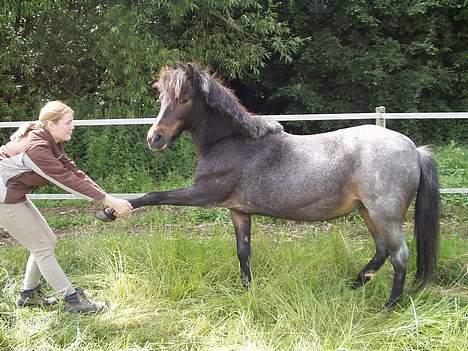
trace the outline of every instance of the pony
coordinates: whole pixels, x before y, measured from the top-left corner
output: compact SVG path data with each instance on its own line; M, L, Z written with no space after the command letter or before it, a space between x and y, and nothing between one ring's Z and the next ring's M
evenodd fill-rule
M375 125L363 125L315 135L293 135L285 132L279 122L250 114L242 105L231 90L207 70L197 64L188 63L162 69L152 88L159 96L160 110L146 137L150 150L163 151L185 131L189 132L196 148L197 165L193 183L190 187L171 191L151 192L130 201L134 208L151 205L170 205L226 208L230 210L237 243L237 252L243 284L248 287L251 282L249 259L251 252L251 215L261 215L301 221L320 221L343 216L357 208L375 242L375 254L357 275L352 287L357 288L368 282L388 258L393 266L393 281L390 296L385 306L390 308L396 305L402 297L409 256L409 252L402 230L406 213L412 201L416 197L414 218L417 259L416 280L423 284L431 278L436 268L439 226L440 198L437 165L431 151L426 147L417 147L407 136ZM105 208L96 214L99 219L106 221L115 219L113 208Z

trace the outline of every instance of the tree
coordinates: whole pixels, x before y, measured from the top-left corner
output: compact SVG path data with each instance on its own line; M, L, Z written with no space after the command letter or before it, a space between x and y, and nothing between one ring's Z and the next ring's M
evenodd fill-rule
M343 1L331 0L297 0L283 4L280 20L287 21L293 33L299 33L309 38L290 64L285 65L273 60L262 73L260 95L269 97L266 113L315 113L372 112L376 106L385 105L389 112L467 111L468 107L467 89L468 65L466 54L468 11L467 5L461 0L405 1L383 0L374 1L352 0ZM451 139L460 139L467 130L464 121L405 121L391 124L396 128L408 133L420 141L438 142ZM297 132L314 132L330 129L332 122L294 124L290 127ZM353 122L341 122L341 126L348 125ZM333 128L337 128L337 123L333 121Z

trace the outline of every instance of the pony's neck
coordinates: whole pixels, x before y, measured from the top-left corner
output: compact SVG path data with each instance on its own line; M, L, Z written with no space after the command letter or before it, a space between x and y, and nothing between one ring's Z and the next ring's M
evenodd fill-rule
M219 142L231 136L239 135L240 133L232 124L229 119L219 113L208 107L206 109L202 109L197 115L197 120L192 127L190 131L191 133L193 142L197 149L198 154L202 154Z

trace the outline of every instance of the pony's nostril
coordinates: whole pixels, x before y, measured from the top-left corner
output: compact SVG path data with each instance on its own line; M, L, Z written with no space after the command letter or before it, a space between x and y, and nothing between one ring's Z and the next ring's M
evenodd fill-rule
M156 135L155 135L153 140L155 141L153 142L159 142L162 137L163 136L158 134Z

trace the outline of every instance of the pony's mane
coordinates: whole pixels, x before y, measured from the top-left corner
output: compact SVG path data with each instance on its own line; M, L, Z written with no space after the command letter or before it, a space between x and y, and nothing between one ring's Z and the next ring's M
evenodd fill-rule
M283 130L282 125L275 121L267 118L252 115L247 110L239 101L232 91L232 90L224 86L221 81L207 71L196 64L191 64L187 65L179 65L174 68L167 67L162 69L157 84L158 89L162 94L167 94L173 99L179 96L182 88L189 77L187 72L189 65L193 68L193 83L195 87L199 89L208 105L212 108L222 113L230 118L234 125L247 135L254 138L258 138L270 133L277 133Z

